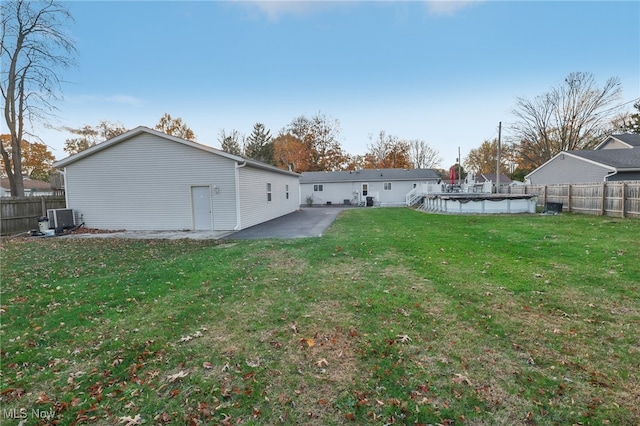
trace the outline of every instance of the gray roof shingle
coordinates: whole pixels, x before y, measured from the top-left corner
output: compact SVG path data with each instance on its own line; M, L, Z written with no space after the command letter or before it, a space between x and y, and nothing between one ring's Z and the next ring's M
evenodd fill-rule
M632 134L629 133L625 134L613 135L610 137L617 139L634 147L640 147L640 134Z
M432 169L363 169L354 171L316 172L305 172L301 173L300 180L300 184L311 183L340 182L361 182L384 181L399 181L403 180L412 181L418 181L437 180L441 176Z
M640 148L626 148L618 149L596 150L587 150L567 151L567 153L572 155L599 163L619 170L640 170Z

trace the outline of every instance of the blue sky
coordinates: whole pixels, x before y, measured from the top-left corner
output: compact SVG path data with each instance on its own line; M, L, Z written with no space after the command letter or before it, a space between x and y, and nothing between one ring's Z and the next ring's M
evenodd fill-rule
M195 132L199 142L219 148L218 135L221 129L249 134L255 122L262 122L274 135L297 116L321 113L340 121L342 146L349 154L363 154L380 131L406 139L422 139L441 153L443 169L454 163L460 146L463 158L485 140L497 137L498 122L502 121L506 135L516 97L532 98L560 84L573 71L591 72L600 86L610 77L619 77L623 86L622 104L640 97L640 1L487 1L352 1L348 2L154 1L76 1L67 3L76 22L70 31L78 50L78 68L65 73L64 99L54 125L76 127L96 124L101 120L120 122L130 129L142 124L152 128L165 112L183 119ZM66 156L62 149L69 134L49 130L40 132L59 160Z

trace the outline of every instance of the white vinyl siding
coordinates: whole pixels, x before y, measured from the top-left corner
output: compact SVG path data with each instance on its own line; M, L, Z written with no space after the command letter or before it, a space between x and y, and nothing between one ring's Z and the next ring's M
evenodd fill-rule
M272 172L247 165L238 169L240 201L240 225L242 229L258 224L298 210L300 201L291 198L287 199L284 189L287 184L294 192L298 192L299 185L297 176ZM271 185L271 202L264 194L267 180Z
M234 169L235 161L200 149L174 142L152 134L142 133L68 165L66 171L68 207L74 209L88 227L103 229L152 230L177 230L194 229L191 205L191 186L215 186L219 190L211 192L214 230L231 230L236 226Z
M366 197L373 197L376 205L387 206L402 206L406 204L406 194L411 191L416 183L415 181L399 181L387 182L387 184L391 183L391 190L384 190L385 182L368 182L368 188L367 195L361 194L362 186L362 182L329 182L323 184L323 192L314 192L314 186L319 184L308 183L300 185L300 191L302 200L306 200L308 196L313 195L313 204L318 205L326 205L328 201L334 204L343 204L347 199L352 204L357 204L361 202L366 202ZM420 182L421 183L428 183L428 181Z

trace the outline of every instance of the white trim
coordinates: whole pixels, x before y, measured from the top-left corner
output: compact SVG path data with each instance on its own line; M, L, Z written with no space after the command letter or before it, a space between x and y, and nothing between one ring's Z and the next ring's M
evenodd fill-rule
M235 194L236 208L236 225L234 229L236 231L241 229L241 211L240 192L240 188L239 169L244 167L247 165L246 161L241 164L237 161L234 166L235 172L235 188L236 196Z

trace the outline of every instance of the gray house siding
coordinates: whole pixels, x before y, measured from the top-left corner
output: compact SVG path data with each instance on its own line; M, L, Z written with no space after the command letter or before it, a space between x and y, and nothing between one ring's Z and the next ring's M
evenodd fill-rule
M597 149L602 149L600 150L609 149L620 149L629 148L628 144L626 144L618 140L612 138L610 139L609 139L605 142L597 147Z
M576 158L570 155L561 153L527 176L527 179L530 184L545 184L568 183L603 182L606 176L615 170L609 168Z
M235 193L232 189L234 176L234 161L185 145L172 142L148 133L141 133L65 167L67 195L67 205L81 215L86 226L102 229L155 230L181 230L194 228L192 209L191 186L207 186L211 188L212 226L214 230L231 230L236 226Z
M298 210L299 206L299 181L297 176L292 175L275 173L248 166L238 167L238 183L240 211L239 220L242 229L267 221ZM270 201L269 199L268 184L270 184Z

